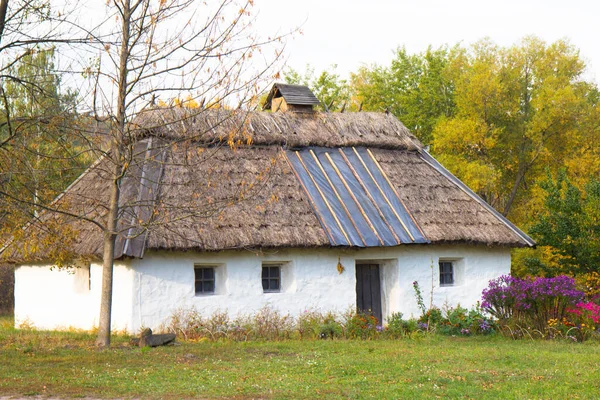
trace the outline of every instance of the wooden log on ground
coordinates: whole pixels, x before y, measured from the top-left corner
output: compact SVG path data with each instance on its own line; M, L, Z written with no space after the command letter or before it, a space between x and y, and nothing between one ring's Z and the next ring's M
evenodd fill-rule
M175 341L176 335L172 333L164 334L152 334L152 330L149 328L145 328L142 332L138 343L139 347L155 347L172 343Z

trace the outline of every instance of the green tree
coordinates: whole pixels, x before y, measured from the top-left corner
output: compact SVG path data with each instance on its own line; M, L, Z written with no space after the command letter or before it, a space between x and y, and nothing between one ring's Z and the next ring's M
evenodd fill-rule
M557 174L555 181L549 173L547 179L540 184L545 193L545 209L529 231L537 241L539 246L545 247L542 252L525 258L525 266L528 273L535 274L554 275L563 273L574 274L584 274L594 272L600 272L600 181L593 178L589 179L584 188L583 192L570 182L564 170L560 170Z
M351 78L352 89L356 94L356 102L363 105L363 110L374 111L389 111L402 121L423 143L430 143L432 131L439 118L453 116L455 108L454 101L454 84L448 75L447 68L451 55L456 49L449 50L446 46L435 50L430 47L424 53L414 54L409 54L404 47L396 50L395 57L389 67L376 66L360 68Z
M317 76L313 67L307 65L304 73L302 74L291 68L286 71L284 75L285 81L290 84L304 85L310 87L313 92L322 104L318 108L322 110L327 109L330 111L338 111L343 108L347 109L356 109L356 105L352 103L352 96L349 83L334 72L338 65L333 65L328 69L323 71Z
M12 78L3 83L3 105L0 117L0 141L4 142L0 158L0 188L3 204L2 228L9 230L13 229L38 213L40 205L48 203L82 172L83 168L89 163L84 144L76 142L71 134L76 119L75 106L76 95L71 92L61 93L61 80L54 67L55 48L36 48L30 50L6 71Z

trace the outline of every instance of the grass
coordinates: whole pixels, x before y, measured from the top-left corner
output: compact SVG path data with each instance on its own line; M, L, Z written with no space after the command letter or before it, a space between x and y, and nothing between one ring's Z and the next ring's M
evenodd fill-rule
M182 343L168 347L145 349L130 346L128 336L115 336L112 349L102 351L94 348L94 336L88 333L70 332L50 332L12 329L10 319L0 319L0 395L50 396L73 398L88 396L103 398L257 398L466 398L598 398L600 391L600 347L596 341L581 344L553 341L514 341L500 337L453 337L431 336L399 340L358 341L336 340L263 342L212 342Z

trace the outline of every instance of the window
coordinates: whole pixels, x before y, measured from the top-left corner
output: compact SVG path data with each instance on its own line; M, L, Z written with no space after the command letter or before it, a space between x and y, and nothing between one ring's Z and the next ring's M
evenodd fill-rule
M264 293L273 292L280 292L281 288L281 265L263 265L262 270L262 284Z
M452 261L439 261L440 281L440 286L449 286L454 284L454 266Z
M209 294L215 293L215 267L194 267L195 277L195 291L196 295Z

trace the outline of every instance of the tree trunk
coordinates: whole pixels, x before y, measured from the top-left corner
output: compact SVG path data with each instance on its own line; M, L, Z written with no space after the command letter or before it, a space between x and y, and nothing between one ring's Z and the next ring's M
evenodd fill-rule
M521 163L518 170L516 178L507 202L502 213L502 215L506 217L510 211L510 210L515 199L519 188L525 176L527 168L523 167Z
M0 42L1 44L2 40L6 20L8 4L9 0L0 0Z
M113 163L109 209L107 217L107 226L104 236L103 269L103 283L102 287L98 337L96 342L97 346L106 347L110 346L111 318L114 256L118 222L120 190L120 181L125 169L122 158L122 150L124 134L126 127L126 108L128 64L130 49L130 33L131 15L130 0L124 0L122 4L122 38L118 76L118 91L117 112L115 118L115 128L111 153Z
M114 252L115 249L116 233L118 218L120 190L118 178L120 171L119 165L115 163L113 168L114 178L111 182L111 188L107 226L104 235L104 246L103 257L102 280L101 303L100 312L99 327L96 345L100 347L110 347L111 319L113 276Z

